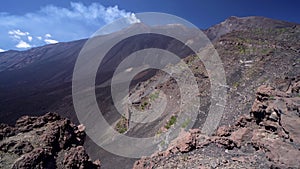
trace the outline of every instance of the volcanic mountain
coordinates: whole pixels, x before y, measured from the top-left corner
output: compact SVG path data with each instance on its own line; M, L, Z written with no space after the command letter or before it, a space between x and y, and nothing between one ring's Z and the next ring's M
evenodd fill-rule
M248 114L251 110L253 103L257 98L255 92L259 86L269 84L284 92L288 92L300 72L300 25L296 23L285 22L262 17L231 17L223 22L203 31L210 38L222 61L226 76L227 84L226 88L228 95L224 113L221 119L220 125L234 124L242 115ZM9 51L0 53L0 123L14 124L17 119L24 115L43 115L49 112L56 112L62 116L71 119L74 123L78 122L73 106L72 97L72 75L76 60L82 48L87 40L80 40L72 42L60 43L31 49L26 51ZM158 39L154 36L146 37L138 36L129 41L125 41L115 48L105 59L96 79L96 93L98 105L104 112L104 116L110 124L115 126L118 131L132 137L146 137L155 135L159 132L166 132L176 123L176 119L179 108L177 102L180 98L178 83L165 72L153 69L142 72L136 76L131 84L130 97L136 102L127 108L131 111L138 109L143 110L151 108L151 102L161 98L160 91L169 96L168 104L160 119L149 124L128 124L130 117L124 117L114 111L110 91L110 86L106 85L118 63L126 56L134 51L154 45L162 49L178 49L180 57L187 63L195 76L200 93L201 103L196 121L193 128L201 128L206 118L211 104L215 104L215 100L223 98L211 98L210 88L211 84L207 71L201 60L193 55L190 50L180 50L180 44L173 43L170 47L168 39ZM103 150L87 137L85 147L90 156L95 159L99 158L103 168L131 168L135 160L117 156ZM110 34L97 37L100 41L104 42L126 33L140 29L162 29L168 31L180 31L185 39L193 39L193 30L179 25L168 25L154 28L141 24L137 24L124 30ZM299 107L299 103L295 103L296 107Z

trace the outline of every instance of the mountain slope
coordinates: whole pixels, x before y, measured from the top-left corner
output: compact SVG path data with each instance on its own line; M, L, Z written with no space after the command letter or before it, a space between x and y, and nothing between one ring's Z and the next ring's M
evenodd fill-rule
M299 95L300 81L299 77L289 82L289 88L287 92L280 91L270 86L265 85L261 86L257 89L255 101L249 114L240 116L238 120L232 125L221 126L216 132L214 136L203 135L199 129L194 129L187 132L182 132L181 136L171 144L166 151L154 153L151 157L146 157L141 159L135 163L134 168L138 169L141 168L267 168L298 168L300 163L297 158L300 154L300 139L299 126L300 122L299 113L299 108L300 99Z
M222 61L226 74L228 94L227 103L221 124L231 124L243 114L248 114L255 99L255 91L260 85L269 83L283 91L287 91L289 87L288 83L294 77L300 74L299 48L300 26L297 24L260 17L249 17L241 18L233 17L205 31L211 39ZM22 115L41 115L49 111L56 112L77 122L73 107L71 91L71 81L74 65L79 52L86 40L81 40L76 42L62 43L41 47L22 52L11 51L0 53L0 122L12 123ZM180 97L176 82L164 72L154 70L140 73L132 84L131 93L145 92L146 94L136 98L141 103L150 98L155 89L161 89L171 97L168 107L159 122L146 125L134 125L126 134L135 137L154 136L159 130L166 131L168 127L168 122L178 110L177 102ZM178 45L166 46L164 41L158 42L154 38L150 41L141 37L127 43L135 49L128 49L125 44L118 46L106 60L101 72L97 76L97 100L101 108L105 111L104 115L111 124L115 124L121 119L119 114L109 111L113 106L110 90L110 86L100 86L111 77L113 69L122 58L134 50L146 48L150 44L154 44L164 49L171 48L178 48ZM215 104L210 98L210 81L203 63L186 51L181 51L182 56L189 65L196 77L201 95L201 104L195 128L201 127L205 120L210 104ZM101 149L92 141L87 139L85 146L93 158L100 158L103 163L103 167L119 167L130 168L135 160L116 156ZM98 37L103 43L127 31L134 31L138 29L151 29L143 25L135 25L134 27L109 35ZM155 28L158 29L166 29L166 31L181 31L183 36L188 39L191 34L189 29L173 26L171 27ZM129 109L134 109L138 106L142 107L142 105L130 105ZM113 160L115 166L111 166Z

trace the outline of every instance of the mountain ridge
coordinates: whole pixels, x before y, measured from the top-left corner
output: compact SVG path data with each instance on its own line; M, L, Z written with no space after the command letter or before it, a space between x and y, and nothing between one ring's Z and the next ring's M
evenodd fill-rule
M204 31L211 40L213 41L223 35L229 33L233 31L237 31L246 30L250 28L259 28L263 29L280 28L299 26L299 23L295 23L279 20L268 18L266 17L256 16L240 17L232 16L220 23L212 26Z

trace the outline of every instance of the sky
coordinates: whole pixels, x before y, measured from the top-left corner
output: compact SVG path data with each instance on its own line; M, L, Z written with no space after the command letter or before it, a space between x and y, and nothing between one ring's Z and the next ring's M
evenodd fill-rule
M130 23L139 22L134 13L147 12L160 12L172 14L187 20L202 29L206 29L213 25L220 23L230 16L236 16L240 17L247 16L261 16L293 22L300 23L300 14L299 9L300 5L300 1L294 0L253 0L249 1L231 0L150 0L84 0L80 1L76 0L71 1L65 0L28 0L24 1L18 0L9 0L1 3L0 8L0 52L11 50L26 50L34 47L61 42L64 42L87 38L103 26L121 17L130 17Z

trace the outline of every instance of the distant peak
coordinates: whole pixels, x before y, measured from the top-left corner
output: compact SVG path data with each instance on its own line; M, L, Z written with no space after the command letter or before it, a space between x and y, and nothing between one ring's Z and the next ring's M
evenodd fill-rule
M260 16L251 16L243 17L231 16L222 22L211 27L205 31L208 37L212 40L214 40L225 34L229 33L233 31L239 31L251 29L256 28L271 29L285 27L291 27L299 24L297 24L269 18Z
M231 20L240 19L240 17L235 16L231 16L226 20Z

